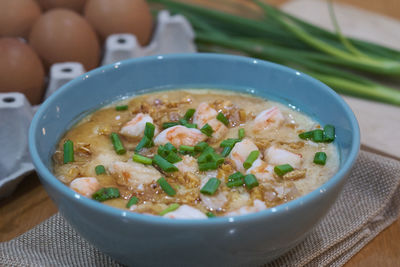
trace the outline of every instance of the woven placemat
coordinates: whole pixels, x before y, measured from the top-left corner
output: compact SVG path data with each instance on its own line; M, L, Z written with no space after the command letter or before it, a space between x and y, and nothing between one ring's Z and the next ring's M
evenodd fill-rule
M392 223L400 216L400 162L368 152L361 151L356 163L341 195L328 214L308 236L302 243L267 266L342 266L355 254L381 231ZM117 262L99 251L84 240L69 226L59 213L58 213L38 226L9 242L0 243L0 266L120 266Z

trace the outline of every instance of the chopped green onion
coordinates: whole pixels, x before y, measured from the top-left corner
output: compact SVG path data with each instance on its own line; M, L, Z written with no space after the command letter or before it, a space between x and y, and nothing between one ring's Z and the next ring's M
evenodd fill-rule
M238 130L238 137L239 139L243 139L245 136L245 129L241 128Z
M217 162L206 162L204 163L199 163L198 166L200 171L215 170L218 168Z
M229 147L233 148L235 144L241 141L241 139L240 139L229 138L224 140L220 143L220 147Z
M177 152L177 148L171 143L169 142L165 144L164 147L166 151L170 151Z
M159 155L155 155L153 158L153 163L160 167L163 171L168 172L173 172L178 171L178 168Z
M314 162L315 164L324 165L325 165L327 157L326 153L324 152L317 152L314 157L313 163Z
M188 109L185 114L183 118L184 119L187 121L190 120L190 119L193 115L195 113L195 109Z
M106 172L105 167L102 165L97 165L95 168L96 175L98 175L105 174Z
M244 177L244 182L246 186L249 190L259 185L259 184L256 178L253 174L249 174Z
M198 158L198 163L202 163L210 161L213 159L212 154L216 153L215 152L215 151L212 147L208 146L203 150L203 151L199 157Z
M300 136L298 137L304 140L311 139L313 135L313 131L309 131L307 132L300 133L298 136Z
M217 216L215 214L211 212L207 212L206 215L208 218L213 218Z
M137 204L139 201L139 200L136 196L132 196L126 205L127 208L129 208L133 205Z
M152 159L141 155L139 154L134 154L132 158L133 161L147 165L153 164L152 163Z
M121 155L126 153L126 150L123 145L118 135L118 134L113 132L110 137L115 150L117 154Z
M196 124L191 123L187 123L182 126L184 126L188 128L193 128L197 129L198 125Z
M323 142L324 140L324 135L323 130L319 129L317 129L313 131L312 141L317 142Z
M163 145L160 145L157 150L157 152L160 156L165 157L168 155L169 151L167 151Z
M212 155L212 161L216 162L218 166L222 164L225 160L226 159L222 156L218 154L214 153Z
M219 179L215 178L210 178L207 182L200 190L201 193L204 194L209 195L213 195L217 190L221 182Z
M288 164L282 164L284 165L279 165L274 167L274 172L279 176L283 176L285 174L294 170L292 166Z
M217 118L217 120L221 121L224 125L228 126L229 122L229 121L222 112L219 112L216 118Z
M92 198L97 201L102 202L111 199L120 197L119 189L110 187L111 188L103 188L99 190L92 195Z
M229 181L237 180L246 177L240 172L236 172L234 173L229 176L228 177Z
M325 124L324 131L324 135L323 140L324 138L324 142L333 142L335 138L335 127L332 125L328 125L330 124L326 125Z
M189 123L186 119L182 118L180 119L179 120L179 124L183 125L183 126Z
M244 184L244 180L245 176L241 173L240 172L236 172L228 177L228 183L227 181L226 185L231 188L232 187L242 186Z
M213 157L212 159L212 153L214 152L203 152L198 158L198 160L197 158L198 163L204 163L212 161Z
M194 148L196 152L201 152L210 145L207 145L209 144L203 141L201 142L200 142L197 144L196 144Z
M166 122L162 124L162 128L165 129L175 126L179 125L179 123L177 122Z
M176 193L176 192L171 186L165 179L166 178L162 177L158 179L157 182L166 194L170 196L174 196Z
M221 154L223 157L227 157L230 153L232 149L232 147L224 147L223 152L222 150Z
M65 141L63 146L64 152L63 162L64 164L75 161L74 160L74 153L73 142L70 140L66 140L68 141Z
M172 163L176 163L182 160L182 158L180 158L176 152L172 151L171 150L165 158L168 162Z
M124 111L128 109L128 105L118 105L120 106L116 106L115 109L118 111Z
M143 136L143 137L137 146L136 145L135 152L139 152L145 147L151 147L152 143L153 144L152 140L147 137L148 136Z
M195 147L191 146L181 145L179 148L180 151L190 152L194 152L195 151Z
M211 137L213 132L213 130L211 126L207 123L200 129L201 132L209 137Z
M150 123L151 122L146 122L144 133L144 134L147 138L152 139L154 136L155 128L154 124Z
M255 150L251 152L250 153L247 158L243 164L243 166L245 169L249 169L252 165L253 163L258 157L260 153L258 150Z
M180 205L176 203L172 203L174 204L171 204L165 209L158 214L161 216L162 216L170 212L174 211L180 207Z

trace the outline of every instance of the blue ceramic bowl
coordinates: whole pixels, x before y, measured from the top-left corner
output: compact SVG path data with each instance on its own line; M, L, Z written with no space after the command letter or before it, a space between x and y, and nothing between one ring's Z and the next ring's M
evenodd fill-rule
M29 133L29 145L31 156L42 183L66 220L87 240L102 251L124 264L139 266L153 265L228 266L256 264L264 263L282 254L300 242L327 212L335 201L358 154L360 141L358 124L350 108L336 93L322 83L298 71L268 62L244 57L212 54L187 54L149 57L124 61L94 70L68 83L43 103L33 119ZM328 123L335 125L337 137L336 142L340 155L340 170L328 182L309 194L274 208L245 216L216 218L207 220L173 220L160 217L142 215L110 207L79 195L57 180L52 173L52 162L51 157L59 140L67 129L85 114L123 96L138 94L159 90L188 87L195 88L212 88L229 89L275 100L296 106L299 110L315 118L323 125Z

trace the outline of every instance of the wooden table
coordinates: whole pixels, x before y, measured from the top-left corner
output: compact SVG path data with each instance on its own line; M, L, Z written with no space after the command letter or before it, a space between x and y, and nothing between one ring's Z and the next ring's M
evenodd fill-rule
M7 241L25 232L57 212L57 208L49 198L43 187L40 183L36 174L32 173L25 178L18 187L16 191L9 197L0 201L0 241ZM354 266L372 267L379 266L400 266L400 220L397 221L381 233L365 247L346 264L347 267ZM380 1L370 0L338 0L341 2L350 4L373 11L400 19L400 0L384 0ZM272 0L271 3L278 5L283 4L289 0ZM194 2L207 2L205 0L191 1ZM380 153L380 150L372 149L376 153ZM240 13L242 11L233 10ZM369 149L367 146L363 149ZM237 0L243 2L245 0Z

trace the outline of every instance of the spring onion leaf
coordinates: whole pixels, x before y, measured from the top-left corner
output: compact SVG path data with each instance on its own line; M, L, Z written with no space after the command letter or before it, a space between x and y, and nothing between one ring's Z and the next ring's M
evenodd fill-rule
M126 153L126 150L123 145L118 135L118 134L113 132L110 136L112 143L117 154L121 155Z
M152 163L152 159L141 155L139 154L134 154L132 157L132 159L133 161L147 165L151 165Z
M240 172L236 172L228 177L228 183L227 181L226 185L231 188L234 187L242 186L243 185L245 181L244 180L245 176L241 173Z
M207 182L200 190L200 191L202 194L211 195L215 194L221 182L219 179L215 178L210 178Z
M211 212L207 212L206 215L208 218L213 218L217 216L215 214Z
M138 203L139 201L139 200L136 196L132 196L126 205L126 209L127 207L128 209L132 206Z
M147 136L143 136L143 137L137 146L136 145L135 152L140 152L143 148L147 147L151 147L153 143L151 139L150 140Z
M329 124L324 126L324 134L323 136L324 142L333 142L335 139L335 127L333 125L329 125Z
M217 120L218 120L223 123L223 124L227 126L229 125L229 121L222 112L219 112L217 116L216 115Z
M258 150L254 150L253 152L252 150L243 164L243 166L246 170L250 168L255 160L257 159L260 153L260 151Z
M252 174L249 174L244 177L244 182L246 186L246 188L250 190L251 189L259 185L259 184L256 177Z
M327 156L325 152L317 152L314 157L313 163L314 162L316 164L323 165L327 164L326 163Z
M176 192L171 186L165 179L166 178L162 177L158 179L157 182L166 194L170 196L174 196L176 193Z
M194 148L196 152L203 152L203 151L207 146L208 148L208 143L207 143L203 141L204 142L198 142L200 143L196 144Z
M319 129L317 129L313 131L312 141L317 142L323 142L324 140L324 135L323 130Z
M150 123L151 122L146 122L144 133L144 137L145 135L147 138L151 140L154 136L155 128L154 124Z
M163 171L168 172L173 172L178 171L178 168L159 155L155 155L153 158L153 163L160 167Z
M108 188L102 188L93 194L92 197L95 200L101 202L111 199L120 197L119 189L117 188L110 187Z
M245 129L241 128L238 130L238 137L241 141L245 136Z
M207 123L200 129L201 132L209 137L211 137L213 132L213 130L211 126Z
M158 214L161 216L162 216L170 212L174 211L180 207L180 205L176 203L172 203L174 204L171 204L165 209Z
M283 176L285 174L294 170L292 166L288 164L284 164L282 165L278 165L274 167L274 172L279 176Z
M195 112L195 109L188 109L185 114L183 118L184 119L187 121L189 121Z
M105 174L106 172L105 167L102 165L98 165L95 167L95 171L96 175L98 175Z
M64 151L63 155L63 162L64 164L75 161L74 160L74 153L73 142L70 140L66 140L63 146Z
M180 161L182 161L182 157L181 159L178 154L176 152L172 151L171 150L165 158L168 162L172 163L176 163Z
M118 105L120 106L116 106L115 109L118 111L123 111L128 110L128 105Z
M195 147L191 146L181 145L179 148L180 151L189 152L193 152L195 151Z
M162 124L162 128L165 129L175 126L179 125L179 123L177 122L166 122Z

